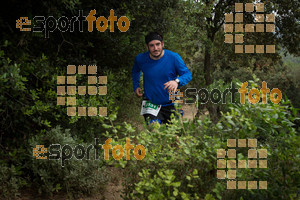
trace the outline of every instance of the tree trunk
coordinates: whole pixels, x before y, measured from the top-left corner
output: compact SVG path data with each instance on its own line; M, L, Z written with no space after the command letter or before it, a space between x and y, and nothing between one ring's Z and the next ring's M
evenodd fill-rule
M205 51L204 66L204 75L206 83L206 86L210 85L212 83L211 74L211 60L210 47L208 45L205 47Z
M211 75L212 71L211 60L211 51L212 45L214 41L214 37L215 33L213 29L212 31L212 28L207 27L207 36L209 40L210 41L206 43L205 48L204 67L204 76L206 83L206 87L213 83L213 81ZM208 102L205 106L209 112L209 114L211 117L212 121L216 122L216 118L218 115L218 106L210 102ZM195 116L197 120L200 117L201 113L200 109L199 108ZM200 105L200 102L198 102L198 105Z

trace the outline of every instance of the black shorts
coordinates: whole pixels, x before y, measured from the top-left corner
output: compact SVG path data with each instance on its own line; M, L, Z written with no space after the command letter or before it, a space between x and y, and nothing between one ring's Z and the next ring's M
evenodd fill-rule
M167 106L162 106L157 116L156 116L149 114L144 114L145 121L148 123L147 119L148 119L150 123L158 121L160 124L165 123L170 123L168 122L171 118L171 114L173 113L175 117L176 116L175 111L175 107L174 105L171 105Z

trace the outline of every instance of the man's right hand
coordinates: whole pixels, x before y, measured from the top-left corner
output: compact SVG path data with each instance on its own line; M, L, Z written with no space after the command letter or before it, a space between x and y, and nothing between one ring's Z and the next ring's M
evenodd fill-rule
M138 87L135 92L137 96L138 97L142 97L143 96L142 91L142 89Z

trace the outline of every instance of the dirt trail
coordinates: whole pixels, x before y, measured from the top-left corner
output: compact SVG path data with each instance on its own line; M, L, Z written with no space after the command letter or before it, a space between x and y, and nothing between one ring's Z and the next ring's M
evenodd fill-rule
M193 105L183 105L182 108L184 113L183 115L183 119L192 120L193 120L197 112L197 110L195 106Z
M185 104L186 105L182 105L182 108L184 112L183 117L183 119L192 120L193 120L197 112L197 109L195 105L193 104L189 105ZM205 110L203 115L200 115L199 119L203 119L205 116L209 114L210 113L206 110Z

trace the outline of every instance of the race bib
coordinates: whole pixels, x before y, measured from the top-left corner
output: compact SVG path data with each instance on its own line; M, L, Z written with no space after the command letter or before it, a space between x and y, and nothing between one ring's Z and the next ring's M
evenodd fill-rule
M140 115L149 114L156 116L157 116L161 108L161 105L158 105L154 104L147 100L143 100L142 103L141 111Z

